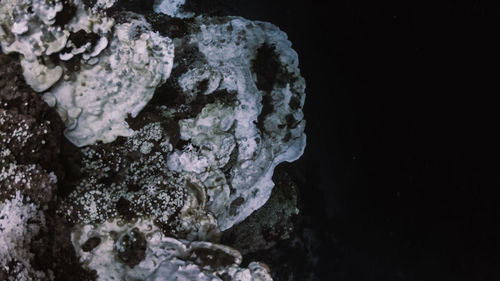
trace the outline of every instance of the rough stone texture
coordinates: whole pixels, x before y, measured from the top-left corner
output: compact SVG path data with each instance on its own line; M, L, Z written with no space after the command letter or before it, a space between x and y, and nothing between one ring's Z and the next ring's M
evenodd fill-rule
M46 226L38 235L32 243L32 252L34 253L33 264L35 268L42 269L50 269L53 273L54 277L54 281L95 281L97 276L95 272L90 271L83 268L78 256L77 256L71 240L71 235L72 227L61 217L56 214L52 206L45 214Z
M23 280L26 278L32 278L38 280L47 280L49 272L39 271L33 268L31 261L33 256L30 250L31 243L35 235L37 235L41 228L45 226L45 218L37 203L29 203L29 200L18 190L13 198L10 198L0 203L0 238L2 242L0 246L0 264L2 273L0 275L7 275L6 279Z
M48 105L26 84L22 75L20 65L16 58L5 55L0 52L0 110L5 117L4 124L1 129L2 133L2 149L10 149L10 154L9 158L14 160L20 164L34 163L49 171L54 171L57 176L62 176L58 162L58 156L60 151L62 123L59 117L55 111L50 109ZM15 137L12 133L17 130L22 131L28 131L25 136ZM19 128L21 123L24 128Z
M205 241L187 241L165 236L150 218L143 218L132 221L122 222L114 220L99 224L79 226L73 231L72 240L78 254L87 267L97 272L98 280L244 280L267 281L271 280L269 273L265 267L257 263L250 263L247 269L239 267L242 261L241 253L232 248L227 246Z
M312 226L317 218L312 218L302 212L304 206L299 194L299 184L305 184L300 178L301 171L291 163L285 165L281 165L276 168L273 178L276 184L270 199L263 207L255 212L242 222L225 231L222 236L221 243L233 246L243 254L243 267L251 260L260 260L269 266L273 280L286 280L290 281L301 280L308 280L313 281L320 280L314 270L319 262L318 255L323 249L318 248L318 239L333 239L333 237L326 237L329 233L318 233ZM296 208L300 210L297 214L293 212Z
M107 11L115 4L114 0L105 0L97 1L86 7L81 0L58 0L49 2L41 0L8 0L0 2L0 43L4 53L19 53L24 77L31 88L38 92L45 92L44 98L50 106L55 106L66 127L65 136L78 146L91 144L97 141L108 142L115 140L117 136L130 136L132 133L124 120L128 114L136 116L152 96L156 87L166 81L172 67L173 46L170 39L149 31L148 23L140 17L127 13L127 22L116 25L113 18L107 16Z
M0 201L14 198L17 191L21 191L23 195L28 196L38 204L47 203L52 198L52 194L56 187L57 179L62 177L61 169L58 164L58 158L61 135L60 131L62 127L60 120L56 113L45 104L41 97L28 87L20 74L21 68L19 64L15 59L0 53L0 62L3 67L0 71L0 191Z
M226 229L245 218L267 201L274 184L271 179L274 168L279 162L296 160L301 154L305 145L304 125L302 110L305 96L305 83L299 72L297 56L283 32L271 24L251 21L235 17L218 18L199 18L187 20L179 27L191 32L174 40L176 50L171 79L159 89L150 103L166 106L167 116L178 121L181 139L185 145L177 147L168 156L169 169L196 177L204 186L209 197L208 208L215 215L222 230ZM159 17L150 17L154 29L156 20L162 22Z
M240 223L225 231L222 237L222 243L230 245L237 248L243 255L269 249L274 246L279 242L289 239L294 235L295 220L299 214L298 203L297 187L289 175L278 167L273 179L276 184L273 190L270 198L262 207Z
M98 1L92 9L86 9L80 0L69 1L15 0L0 1L0 43L4 53L16 52L23 55L20 59L25 80L36 92L42 92L48 89L63 77L68 74L64 66L60 61L67 61L77 55L86 61L99 54L107 43L106 37L111 30L114 22L101 12L102 8L112 5L114 1ZM78 40L74 40L73 35L82 31L87 34L93 34L101 40L91 40L94 42L80 42L86 44L78 44Z
M74 148L71 144L67 144L66 153L74 157L67 157L67 167L73 167L68 175L65 190L68 195L60 206L60 212L66 216L71 223L99 223L111 218L119 218L126 221L146 216L152 217L166 235L194 239L218 239L218 232L215 220L205 209L206 196L197 183L187 177L167 170L166 155L178 141L179 133L175 122L162 116L160 111L142 114L130 122L132 128L136 130L133 137L121 139L109 144L94 145L81 149Z
M0 238L2 242L0 248L0 280L79 280L91 280L91 275L80 267L71 244L67 248L70 234L69 226L61 224L61 220L52 214L51 209L53 196L63 176L59 156L63 125L57 113L46 104L24 81L18 59L0 53L0 125Z
M159 22L169 22L171 27L162 32L173 36L175 47L174 65L170 79L156 91L155 96L136 118L127 118L128 125L136 132L132 136L107 144L97 144L78 149L68 145L67 166L70 170L60 211L72 222L86 224L76 232L97 227L109 219L118 219L119 224L133 222L148 216L164 234L191 240L218 240L217 224L225 228L244 218L266 201L273 185L271 178L274 167L281 161L292 160L302 153L304 143L302 113L304 83L298 72L295 53L289 50L289 43L275 27L262 23L254 23L238 18L200 19L181 22L158 16L149 16L152 28L160 28ZM283 212L277 229L270 224L259 226L260 235L249 241L256 245L240 244L241 248L248 252L267 249L290 236L291 215L296 212L294 195L287 201L282 193L275 201L288 202L288 207L271 202L270 210ZM102 251L101 256L112 251L112 247L98 248L110 239L104 234L92 240L81 241L81 247L93 251ZM137 268L125 274L144 276L154 268L145 265L152 258L148 254L135 261ZM100 263L118 266L111 272L100 272L101 276L122 274L121 261L93 261L89 269L101 270ZM183 34L178 30L188 30L191 34ZM259 139L248 139L249 134ZM221 53L217 53L219 48L226 49ZM289 148L293 153L285 153Z
M81 61L78 65L79 71L73 73L73 77L55 84L51 90L44 94L45 101L56 107L66 125L65 136L78 147L93 144L99 141L106 143L112 142L119 136L131 136L133 132L124 120L130 115L134 118L152 97L156 87L162 84L169 77L173 59L173 45L170 39L151 31L149 25L142 16L128 13L128 22L117 24L108 44L102 46L106 50L88 61Z
M243 220L267 201L274 185L272 178L275 167L283 161L294 161L302 154L305 144L303 112L305 84L298 67L298 58L285 34L272 24L251 21L236 17L200 17L181 20L142 11L143 16L124 11L138 5L132 1L120 1L121 7L117 8L114 1L71 1L9 0L0 4L1 18L0 41L4 50L21 52L21 57L3 57L8 72L18 73L1 80L0 139L3 143L0 158L2 188L0 194L6 248L1 252L13 262L0 271L0 279L15 276L43 280L106 280L110 278L129 280L168 280L176 278L212 278L216 280L270 280L269 270L260 263L249 263L247 268L240 267L242 260L240 252L230 247L219 244L220 232ZM297 213L293 186L285 177L277 176L275 180L287 188L278 191L265 209L247 222L258 235L245 237L245 227L236 228L232 235L247 242L234 243L246 253L267 250L291 238L292 216ZM44 101L57 109L66 126L65 136L79 148L66 141L63 158L67 174L59 190L64 175L58 170L61 123L50 119L57 117L34 92L21 82L18 58L23 66L24 77L35 91L44 92ZM260 223L270 212L278 214L266 223ZM198 9L187 0L183 8ZM51 202L55 191L59 197ZM183 1L169 1L176 5Z

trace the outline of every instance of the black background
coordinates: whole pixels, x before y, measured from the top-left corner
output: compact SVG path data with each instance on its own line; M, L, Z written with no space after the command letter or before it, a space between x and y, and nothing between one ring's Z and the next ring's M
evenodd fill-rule
M500 280L500 250L499 237L500 215L498 205L500 181L499 173L498 104L493 98L498 95L498 46L494 42L498 34L495 27L499 12L487 1L294 1L237 0L230 3L233 13L247 18L272 22L287 32L295 50L299 53L301 71L307 82L306 115L308 142L305 154L296 165L305 171L305 183L301 188L305 214L314 217L313 226L321 234L319 264L315 270L322 280Z

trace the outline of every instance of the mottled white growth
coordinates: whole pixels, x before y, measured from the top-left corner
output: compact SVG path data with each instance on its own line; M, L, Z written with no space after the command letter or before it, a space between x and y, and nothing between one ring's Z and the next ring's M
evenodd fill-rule
M35 91L39 92L43 92L49 88L61 78L63 72L61 67L57 66L50 68L42 64L37 61L29 61L25 59L21 61L21 65L24 71L23 73L27 84L31 86Z
M108 43L108 41L106 37L101 37L93 49L91 53L81 55L84 60L88 60L98 55L107 47Z
M78 147L99 141L111 142L118 136L130 136L132 132L124 120L129 114L135 117L151 98L155 88L169 76L173 60L173 45L169 39L150 31L150 27L142 17L116 27L112 36L114 20L105 16L102 10L114 6L115 0L100 0L90 9L86 8L81 0L56 1L32 0L8 0L0 2L0 43L4 53L17 52L21 54L21 63L26 81L36 92L43 92L51 88L51 93L46 93L46 100L56 107L67 127L64 135ZM78 32L97 35L99 39L94 43L88 42L78 45L70 40L70 35ZM80 72L74 73L62 67L61 61L67 61L77 56L81 59ZM73 17L63 22L56 22L58 13L66 13L70 6L75 9Z
M177 259L163 261L153 275L150 275L146 281L190 281L194 280L211 281L220 281L225 280L216 275L211 272L204 270L195 264ZM241 268L237 266L232 266L224 271L227 273L226 278L230 277L230 280L239 281L273 281L267 269L261 264L257 262L251 262L247 268Z
M243 220L267 201L274 185L272 178L274 167L284 161L294 161L303 153L305 142L302 108L305 97L305 84L298 67L298 58L285 34L272 24L250 21L236 17L214 19L199 17L187 23L196 33L187 35L177 42L182 48L186 42L197 49L203 58L189 65L175 83L188 104L204 105L203 110L190 112L186 104L166 111L181 113L171 120L178 120L181 142L177 143L177 135L168 136L163 132L162 123L150 123L136 132L130 129L125 119L129 116L136 117L151 99L156 88L167 80L173 65L173 41L154 32L143 16L130 15L129 21L117 25L102 12L115 4L116 0L98 0L90 9L80 0L1 0L0 5L0 43L4 53L19 52L25 80L35 91L44 92L44 101L56 108L66 125L65 136L79 147L99 142L112 142L119 136L129 137L117 147L90 146L82 150L82 178L61 204L63 213L76 223L72 238L75 250L86 268L97 272L99 280L226 280L272 280L264 265L252 262L248 269L240 268L241 254L232 248L208 242L192 242L198 240L210 240L220 234L218 228L224 230ZM4 267L12 260L22 264L31 277L44 277L30 267L28 245L45 221L37 206L25 202L18 191L15 198L0 203L0 265ZM117 252L127 251L120 239L133 232L142 235L146 241L144 260L130 267ZM272 85L262 87L261 74L254 64L263 46L268 46L268 56L278 61L275 71L278 78L270 80ZM156 0L154 6L156 12L179 18L194 17L193 13L183 11L184 0ZM18 181L15 165L4 165L0 172L0 179ZM69 5L76 8L73 18L63 23L56 23L56 17ZM72 42L70 35L82 31L99 39L86 42ZM154 222L172 228L171 233L187 240L166 237ZM224 265L210 265L210 255L223 255ZM76 72L69 71L67 61L76 58L79 64ZM132 221L117 221L117 217L130 217L127 211L140 218ZM11 152L1 149L0 154L7 157ZM14 137L22 136L22 131L13 133ZM56 183L52 173L50 183Z
M204 271L198 266L192 263L177 259L170 260L166 260L160 264L157 270L146 279L146 281L189 281L193 280L206 281L223 281L218 277L210 272Z
M98 281L117 280L144 280L164 260L174 255L182 254L186 251L186 247L182 243L170 238L164 237L151 220L145 219L140 219L134 224L125 224L114 221L96 225L92 225L76 226L72 234L72 240L77 255L83 263L86 268L97 271ZM136 227L143 235L147 237L147 247L145 259L142 262L131 268L120 260L117 256L115 248L117 238ZM82 245L91 238L99 238L100 242L95 248L87 252L82 249Z
M159 153L151 153L128 166L124 165L122 160L118 155L116 163L109 163L102 154L87 147L82 150L84 158L82 162L82 171L94 175L81 181L76 186L74 191L62 203L64 214L70 217L74 211L75 218L69 220L73 222L93 223L97 221L102 221L119 216L115 205L120 199L124 199L131 203L137 216L153 216L160 222L165 223L170 220L175 213L186 205L185 198L186 192L183 188L185 180L167 171L164 156ZM122 172L123 176L120 182L106 185L97 181L108 178L109 174ZM132 138L130 147L136 151L143 147L143 142ZM144 188L136 192L131 192L126 188L133 185L138 185Z
M53 26L56 14L62 10L63 6L62 1L56 1L26 0L22 1L16 0L7 0L0 2L0 21L2 25L3 32L0 32L0 39L4 52L14 51L23 54L27 59L32 60L37 56L44 54L48 55L63 48L69 32Z
M18 272L15 281L28 280L35 278L39 280L45 277L45 273L36 270L32 268L30 261L34 256L30 251L30 244L32 239L39 233L41 226L45 225L45 218L42 212L36 204L22 202L27 199L22 195L20 191L17 191L14 198L0 203L0 266L8 271L11 264L17 267L13 271Z
M66 215L71 222L88 224L95 223L120 216L117 206L118 202L128 204L127 210L138 217L154 217L157 222L170 229L169 233L174 233L188 240L212 239L220 235L215 218L206 209L207 196L203 187L191 176L170 171L167 164L167 153L172 150L172 145L169 140L169 136L158 121L136 130L133 136L128 138L122 145L116 145L113 151L102 150L95 146L89 146L81 149L82 157L82 173L89 176L81 179L77 184L73 192L63 201L61 212ZM117 175L121 176L112 180Z
M190 43L195 44L209 63L197 65L179 77L178 83L187 96L203 81L207 87L203 94L209 94L216 90L225 90L228 96L237 102L217 102L206 105L196 117L179 121L181 138L192 143L181 150L176 150L169 155L168 163L170 169L180 172L193 173L206 188L210 199L207 204L210 211L216 215L220 228L224 230L241 221L266 202L274 185L272 178L274 168L283 161L294 161L302 155L305 145L305 140L303 114L301 110L305 97L305 84L298 67L298 57L287 38L286 34L273 25L268 23L251 21L235 17L229 17L222 23L205 18L196 18L200 32L189 36ZM265 45L271 49L285 81L275 82L268 93L258 87L257 75L253 63L257 58L260 48ZM272 110L263 114L262 98L266 94ZM226 164L230 166L229 178L223 172ZM295 106L290 106L293 97ZM256 126L260 121L262 128ZM230 164L231 155L234 158Z
M269 268L265 265L262 264L258 262L251 262L248 266L249 271L251 272L252 280L265 281L272 281L272 279L270 275Z
M164 236L150 218L143 218L134 222L126 223L114 221L106 222L102 224L92 225L75 226L71 236L77 254L87 269L97 271L97 281L122 280L126 281L141 280L153 281L186 280L221 280L220 276L225 274L233 280L264 281L272 280L268 272L259 263L251 263L248 270L238 267L242 260L241 254L235 249L222 245L206 242L191 242ZM118 257L117 252L121 250L120 237L127 234L134 231L146 239L145 258L133 267L128 266ZM204 263L206 257L198 257L198 249L202 252L210 252L216 260L218 255L223 255L226 261L230 256L233 261L221 267L214 268L209 264ZM99 242L90 250L83 246L91 238Z
M168 15L172 17L181 18L186 18L193 17L194 13L190 12L186 12L182 10L182 6L184 5L186 0L155 0L153 6L153 10L157 13L162 13Z
M95 3L94 9L99 8L104 9L108 9L112 7L117 1L118 0L97 0L96 5Z
M170 39L151 31L149 24L141 18L128 23L120 24L115 27L114 35L106 52L98 56L98 63L90 67L83 63L80 71L74 80L63 81L54 86L50 93L45 94L49 100L55 97L57 109L66 125L65 136L78 147L101 141L105 143L114 141L118 136L131 136L133 132L125 121L128 115L135 117L151 98L157 86L165 82L170 74L173 62L173 45ZM101 49L101 44L97 44L96 50Z
M53 54L58 53L66 47L71 48L75 47L68 39L71 33L81 30L95 33L104 38L111 31L114 21L95 11L85 9L81 0L69 0L66 4L76 8L76 15L68 22L61 26L62 23L56 24L56 14L63 12L64 6L61 0L50 1L40 0L6 0L0 2L0 44L4 53L16 52L22 54L21 63L26 81L35 91L42 92L48 89L63 77L63 69L48 57ZM89 52L96 54L102 50L102 39L99 48L95 49L88 45L84 46L79 52ZM58 55L61 59L66 60L72 57L71 53ZM72 52L79 53L73 48Z
M178 172L188 172L201 173L207 171L209 164L209 160L205 157L200 155L193 150L191 145L190 148L186 149L182 152L178 151L173 152L168 158L168 166L170 170Z
M198 88L201 83L206 82L206 90L198 94L206 95L210 94L218 88L221 82L222 76L218 70L213 68L208 65L203 66L198 68L190 69L180 77L179 76L178 82L182 89L187 95L188 99L186 101L187 103L191 102L194 94L199 90Z

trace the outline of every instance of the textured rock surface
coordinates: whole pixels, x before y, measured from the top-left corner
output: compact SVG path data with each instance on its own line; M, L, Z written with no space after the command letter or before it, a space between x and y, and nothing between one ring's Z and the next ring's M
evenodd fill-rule
M0 241L0 280L68 280L68 275L73 280L91 280L92 275L82 270L72 248L66 248L64 242L69 240L69 229L65 224L55 223L57 219L50 211L54 194L63 177L59 156L63 125L57 113L46 104L24 81L20 65L16 59L0 53L0 124Z
M192 2L172 1L157 3L167 15L153 14L129 1L66 1L10 0L0 4L0 42L4 51L21 55L0 56L5 63L6 76L1 78L0 139L3 143L0 157L2 188L0 194L5 246L2 250L5 262L0 277L20 276L40 280L186 280L197 278L201 280L271 280L268 266L254 262L241 266L242 256L237 249L220 244L221 232L244 220L267 201L274 185L272 178L275 167L282 162L295 160L303 153L305 142L303 113L305 84L298 67L298 58L285 34L272 24L252 21L237 17L190 17L197 13L187 11ZM250 222L260 234L236 245L246 252L269 248L290 235L290 218L297 213L295 196L287 197L282 193L270 202L268 212L280 212L276 219L262 225L256 221L267 216L256 214ZM58 115L63 119L66 139L63 155L59 156L62 125ZM235 235L245 239L242 231L234 230Z
M186 0L155 0L153 8L156 13L161 13L172 17L181 18L186 18L193 17L194 13L193 12L185 11L184 8Z
M121 139L109 144L94 145L79 149L68 143L65 154L79 157L68 157L67 166L76 172L68 174L65 188L69 193L60 206L59 211L71 222L79 224L73 229L73 243L86 268L97 272L98 280L107 280L112 277L127 280L135 278L160 278L158 274L167 270L175 270L172 276L187 277L196 274L233 279L240 275L249 280L270 280L269 274L256 264L254 269L245 269L238 267L241 257L238 251L225 246L213 244L219 240L220 235L217 222L206 206L207 196L204 188L196 178L189 175L168 171L166 159L168 154L175 146L182 145L177 124L167 116L164 108L148 109L136 118L128 121L135 131L135 135L126 139ZM205 240L208 246L222 249L239 258L220 269L213 268L208 269L193 256L187 250L173 255L169 249L169 243L185 245L198 245L192 241ZM120 239L128 235L135 230L134 237L145 237L141 257L130 266L130 258L120 259L119 249L115 247ZM214 259L224 259L223 252L215 251L205 262ZM160 262L165 268L157 268Z
M100 280L227 280L271 280L269 274L263 266L256 263L251 264L247 270L238 266L242 260L241 254L230 247L209 242L203 242L180 240L163 235L162 231L156 226L151 219L145 218L133 222L125 223L114 221L80 227L74 231L72 237L75 248L86 267L96 271Z
M206 196L202 188L192 181L190 177L168 170L166 156L179 137L173 121L158 115L150 114L140 116L131 123L132 128L136 129L135 134L127 139L121 139L109 144L94 145L78 150L74 149L68 144L67 154L75 156L80 155L80 159L68 157L67 165L73 167L76 173L70 173L66 184L71 191L61 205L60 211L73 223L99 223L115 217L125 220L135 219L144 216L153 217L163 230L166 235L175 235L179 237L203 238L218 234L216 220L205 211Z
M299 214L298 193L297 187L289 175L282 171L273 175L276 185L273 189L270 199L259 209L250 215L247 219L227 230L223 233L222 242L225 244L231 245L240 251L243 255L269 249L274 246L279 242L292 238L294 234L294 222Z
M116 25L109 45L101 55L80 64L78 72L74 74L74 78L58 83L48 92L44 96L48 103L54 104L66 125L65 136L77 146L89 145L99 141L107 143L113 141L119 136L130 136L134 133L128 126L125 120L129 114L135 117L151 98L156 87L167 79L172 68L173 52L173 45L169 39L150 31L149 25L142 17L130 15L130 22Z
M128 114L135 116L146 104L152 96L156 87L165 81L171 71L173 55L173 46L168 38L161 37L149 31L148 23L141 18L128 15L129 21L115 26L114 20L106 15L105 9L109 9L114 5L114 1L97 1L90 7L86 7L80 0L47 2L39 0L24 1L13 0L0 2L0 42L5 53L19 52L25 80L37 92L51 91L43 95L48 104L56 107L67 128L65 132L66 137L78 146L88 145L98 141L111 142L118 136L130 136L132 132L124 120Z
M42 99L27 86L20 75L20 65L16 60L0 53L0 63L4 66L0 70L0 182L0 202L6 199L20 198L20 196L29 196L36 204L47 203L52 198L52 194L56 187L57 178L61 176L61 171L58 162L58 157L61 138L60 130L62 126L57 114L44 103ZM17 190L23 193L16 195Z
M14 0L0 2L0 22L2 26L0 30L0 42L5 53L17 52L22 55L21 62L24 76L28 84L37 92L42 92L48 89L58 81L63 76L64 70L63 66L59 64L59 59L68 60L77 54L81 54L92 57L98 54L102 49L102 43L112 27L114 22L95 9L91 10L85 9L83 3L78 0L72 1L60 1L26 0L20 1ZM101 38L103 41L85 42L80 45L72 37L79 32L86 34L92 33L97 38Z
M198 18L189 24L189 29L194 31L183 38L176 38L176 58L171 80L157 91L157 103L166 105L167 115L178 121L180 129L180 137L187 145L175 149L168 157L169 168L175 171L190 174L195 177L206 187L209 198L208 208L215 215L222 231L242 220L265 203L274 185L271 179L274 168L283 161L293 161L301 155L305 145L304 122L301 109L305 98L305 83L299 72L297 54L290 48L291 44L284 33L270 23L252 22L241 18L227 17L223 18Z
M37 169L45 169L47 173L54 172L56 176L60 176L61 173L57 158L60 151L61 135L62 124L56 112L50 109L47 105L25 82L21 74L21 68L16 59L0 53L0 116L1 114L0 135L1 151L0 156L2 160L0 164L6 170L8 163L39 165Z
M38 234L41 228L45 226L45 218L38 204L29 202L26 197L22 195L21 191L17 191L14 197L0 203L0 237L2 242L0 246L0 277L4 280L27 280L30 278L37 280L47 280L48 276L47 272L36 270L31 263L33 255L30 251L30 247L34 236Z
M221 243L233 246L242 253L244 261L260 260L269 266L273 280L323 280L317 276L316 268L319 261L317 257L323 249L318 247L318 239L325 239L328 233L319 233L314 228L314 220L322 218L312 218L305 208L304 198L299 193L299 184L304 185L303 170L297 166L297 162L278 166L275 170L273 178L276 184L270 198L262 208L251 214L248 218L224 232L221 239Z

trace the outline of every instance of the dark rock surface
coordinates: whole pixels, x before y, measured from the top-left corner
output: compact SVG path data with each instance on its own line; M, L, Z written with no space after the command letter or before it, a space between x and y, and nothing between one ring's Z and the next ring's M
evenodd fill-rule
M25 82L17 59L0 53L0 152L0 166L2 179L0 183L0 203L14 198L16 192L20 192L25 198L26 204L35 203L43 214L44 221L34 222L41 229L37 236L32 239L27 250L33 253L33 258L28 261L10 261L9 270L0 269L0 280L21 280L26 272L15 271L20 268L17 264L28 262L30 267L37 271L46 273L44 278L50 278L49 268L53 273L56 280L61 281L73 280L80 281L88 281L93 280L92 274L83 270L79 263L70 240L70 226L54 213L55 196L64 177L64 173L60 157L63 125L58 114L43 101L40 95L34 92Z
M291 239L294 234L294 228L296 224L297 217L300 216L297 187L289 175L282 169L277 168L273 178L276 185L274 187L270 198L263 206L242 222L225 231L222 238L222 243L230 245L237 249L244 255L270 249L280 242Z
M33 265L35 268L44 269L51 269L54 274L54 281L66 281L70 280L79 281L96 281L96 274L83 269L76 254L70 238L72 227L68 222L55 213L55 209L52 205L46 213L46 228L39 234L37 238L32 244L32 251L35 255Z
M304 167L305 185L299 184L304 214L310 214L310 227L319 233L318 267L312 269L320 275L320 280L366 281L379 280L411 281L415 280L498 280L500 276L499 255L500 250L498 221L499 175L499 130L496 98L498 90L495 68L499 61L497 40L492 36L498 19L495 8L487 1L418 1L294 1L234 0L233 6L238 14L250 19L270 21L286 31L300 57L301 70L307 82L307 98L304 110L307 122L308 145L302 159L293 164Z
M285 164L277 167L273 176L273 180L276 184L268 201L259 209L242 222L225 231L222 237L222 242L239 250L244 256L243 264L256 260L260 260L269 266L273 280L319 280L315 268L317 267L320 241L327 237L320 237L310 217L302 213L303 203L300 199L300 195L297 183L297 167L292 164ZM290 173L296 174L291 177Z
M56 179L62 179L63 174L59 162L59 156L63 125L57 113L46 104L39 95L34 92L24 81L21 71L21 66L15 58L0 53L0 112L0 138L1 148L5 155L0 156L0 167L6 168L10 166L13 170L0 184L0 199L10 197L17 190L21 190L38 202L48 202L52 197L52 193L56 188ZM19 181L15 179L16 175L26 175L25 181Z

